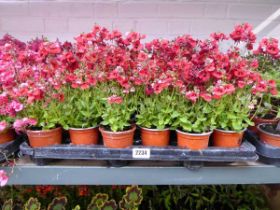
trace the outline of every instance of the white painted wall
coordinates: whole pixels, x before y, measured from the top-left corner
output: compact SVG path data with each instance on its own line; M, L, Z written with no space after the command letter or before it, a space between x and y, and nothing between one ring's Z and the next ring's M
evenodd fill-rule
M25 40L43 35L52 40L58 38L62 40L70 40L79 33L90 31L92 27L95 23L108 27L109 29L116 28L124 32L134 30L145 34L151 39L156 37L169 38L185 33L189 33L196 37L202 38L214 31L218 31L227 32L231 31L234 25L245 21L257 26L280 7L280 0L173 0L164 0L160 1L152 0L105 0L101 1L93 0L36 0L20 0L16 1L12 0L0 1L0 35L8 33L18 38ZM265 31L262 35L280 37L280 17L264 30Z

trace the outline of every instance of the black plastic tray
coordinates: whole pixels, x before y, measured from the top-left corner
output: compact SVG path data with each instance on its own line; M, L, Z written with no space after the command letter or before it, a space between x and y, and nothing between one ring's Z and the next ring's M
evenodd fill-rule
M96 160L107 160L111 166L121 166L126 165L127 161L138 160L167 161L179 161L188 166L190 162L197 163L197 164L205 162L218 162L255 161L259 158L255 152L255 147L247 141L244 141L239 148L226 148L210 147L206 149L197 151L186 149L182 149L175 146L170 146L162 148L152 147L146 147L139 145L135 145L129 148L121 149L113 149L107 148L102 145L79 146L70 144L64 144L38 148L32 148L25 142L20 147L21 153L25 155L29 155L32 159L36 161L38 165L44 165L54 159L73 159ZM144 149L142 148L150 150L150 158L134 158L132 154L134 149Z
M23 138L19 137L14 140L10 142L8 142L4 144L0 144L0 163L7 161L7 159L13 155L17 154L17 153L19 150L20 145L24 140Z
M255 133L250 131L246 131L245 135L248 140L256 147L256 151L259 156L260 161L267 164L271 164L276 166L280 166L280 147L276 147L265 143L259 139L258 135Z

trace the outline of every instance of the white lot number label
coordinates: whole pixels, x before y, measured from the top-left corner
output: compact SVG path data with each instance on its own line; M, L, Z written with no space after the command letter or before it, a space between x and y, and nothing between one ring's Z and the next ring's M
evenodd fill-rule
M150 149L144 148L133 148L132 155L133 158L136 159L150 159Z

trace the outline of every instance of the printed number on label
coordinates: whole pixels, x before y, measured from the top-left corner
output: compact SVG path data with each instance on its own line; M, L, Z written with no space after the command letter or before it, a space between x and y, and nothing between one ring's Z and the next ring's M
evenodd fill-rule
M138 148L134 148L132 153L132 157L136 159L150 159L150 149Z

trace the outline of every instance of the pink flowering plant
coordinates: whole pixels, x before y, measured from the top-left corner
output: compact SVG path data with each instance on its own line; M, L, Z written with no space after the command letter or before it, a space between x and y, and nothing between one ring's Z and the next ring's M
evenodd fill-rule
M28 53L24 54L22 59L25 60L22 71L27 71L25 77L20 79L21 84L18 87L17 91L20 95L19 96L25 105L25 108L22 112L22 117L33 119L31 126L37 129L41 129L45 130L54 128L60 125L63 118L63 111L62 107L64 99L64 96L61 88L63 84L62 75L63 70L59 56L63 49L63 48L59 42L54 42L42 41L36 50L28 49ZM28 123L28 120L24 121Z
M0 170L0 187L2 187L6 185L8 181L9 178L7 174L4 170Z
M136 100L133 94L134 93L123 93L122 89L121 88L116 86L112 87L111 88L107 86L106 91L106 98L103 98L104 106L102 113L102 120L101 125L102 125L108 130L115 132L119 131L123 131L131 128L132 124L132 118L137 108L136 105Z
M175 42L181 41L180 55L189 55L179 57L181 60L186 59L186 65L179 77L177 77L182 80L176 84L180 84L180 92L185 95L187 101L182 101L182 97L178 101L177 106L174 112L175 120L173 126L189 132L205 132L217 128L228 130L238 131L242 130L252 123L249 116L250 112L255 106L255 99L257 94L259 95L273 91L273 86L268 82L262 79L261 75L255 72L256 64L247 60L241 56L240 49L236 46L241 42L245 42L248 50L252 49L252 46L256 38L252 31L252 27L246 24L236 26L233 32L228 36L221 33L212 33L210 39L203 41L199 40L195 42L188 37L188 43L195 45L194 50L189 49L187 45L181 45L182 41L179 37ZM236 44L225 53L219 49L219 43L224 40L232 39Z
M276 117L280 118L279 99L279 94L276 94L280 88L280 66L279 68L280 62L280 55L278 43L278 40L274 38L263 38L260 42L256 50L253 51L248 57L252 62L256 62L257 66L256 71L260 73L264 79L268 80L269 85L271 88L269 93L262 94L258 98L258 104L252 115L254 116L266 118Z
M0 94L0 132L2 132L11 127L16 117L21 110L22 112L23 106L20 102L14 100L10 100L7 94L3 92L4 93Z
M168 127L177 128L189 132L204 132L209 131L216 127L228 130L241 130L251 124L249 113L253 110L257 110L261 100L266 102L266 98L277 94L277 83L272 80L265 80L268 72L278 73L279 50L277 40L271 39L264 39L252 58L246 58L241 55L240 45L244 45L249 53L253 48L256 38L250 25L245 23L235 27L232 33L228 35L221 33L213 33L208 40L197 40L188 35L182 35L173 40L155 39L145 44L140 41L146 37L136 32L131 32L125 35L116 30L111 31L96 24L90 32L79 34L73 43L56 41L52 42L42 39L37 39L27 43L23 43L8 36L0 40L0 96L4 100L0 100L0 129L4 129L12 124L18 131L29 125L37 129L50 129L61 125L67 129L71 127L79 128L92 127L100 124L113 131L119 131L128 129L136 116L136 123L142 127L162 129ZM220 43L226 40L230 40L235 43L226 51L220 49Z
M150 43L147 43L144 51L139 54L138 60L139 66L138 64L139 74L138 79L141 85L139 91L139 101L140 101L136 117L137 125L147 128L158 129L162 129L169 128L172 123L172 112L174 111L175 99L174 95L175 91L174 81L175 74L173 70L171 65L167 65L168 62L173 62L172 56L168 56L168 52L172 52L172 42L165 40L155 40Z
M274 87L270 81L263 80L260 74L255 71L258 66L257 62L249 60L241 56L239 47L235 47L228 50L223 60L217 59L218 64L220 66L220 71L224 72L222 77L217 82L215 86L212 90L216 98L221 100L216 101L214 113L216 116L217 127L221 129L227 130L240 131L253 124L251 120L250 113L256 106L256 98L265 94L269 94L274 92ZM252 27L246 24L235 27L235 30L230 34L230 38L232 38L235 43L245 42L248 50L252 49L256 38L252 31Z

